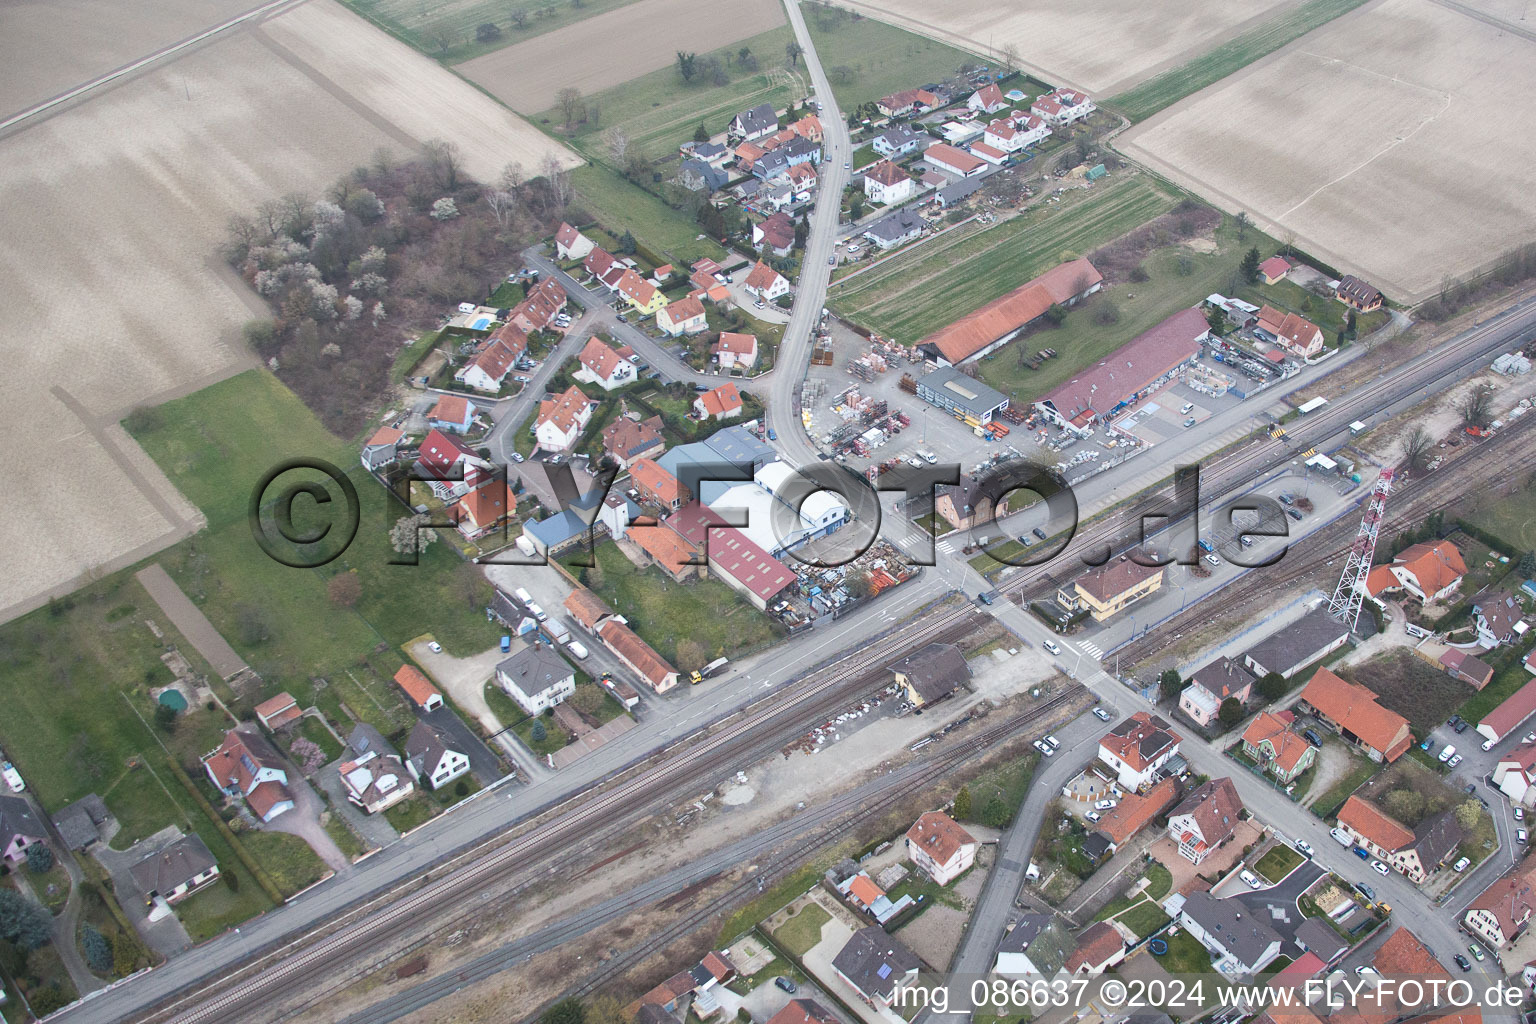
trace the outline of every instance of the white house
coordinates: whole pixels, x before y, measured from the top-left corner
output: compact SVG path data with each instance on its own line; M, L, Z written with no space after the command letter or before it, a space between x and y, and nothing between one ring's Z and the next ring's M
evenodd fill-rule
M978 843L965 829L941 811L929 811L920 816L906 834L907 857L941 886L947 885L966 871L974 864Z
M968 99L967 108L976 113L991 115L1007 107L1008 103L997 84L990 84L973 93Z
M527 350L527 335L517 324L508 323L498 328L488 337L475 354L455 372L455 379L476 390L498 393L506 376Z
M727 370L739 367L746 371L754 367L758 357L758 346L756 336L748 333L722 332L712 349L712 353L721 369Z
M1060 89L1041 96L1034 101L1029 112L1055 126L1065 126L1088 117L1096 110L1096 106L1086 94L1068 89Z
M1213 966L1222 973L1234 977L1254 975L1260 972L1280 954L1282 937L1257 914L1236 898L1217 899L1206 891L1196 891L1186 897L1175 893L1163 906L1210 953Z
M150 901L163 900L168 904L175 904L218 878L220 872L216 861L199 835L189 834L177 839L129 867L129 874L142 894Z
M1053 914L1032 913L1023 915L1004 936L997 950L993 970L996 974L1015 977L1032 975L1050 978L1062 971L1073 948L1072 937Z
M659 329L668 336L676 338L688 334L695 334L708 329L706 313L701 301L695 296L687 296L667 305L656 314L656 322Z
M905 171L889 160L883 160L876 163L863 173L863 182L865 194L871 201L888 205L898 203L910 198L914 191L915 182Z
M578 356L579 365L573 375L577 380L597 385L607 392L631 383L636 379L637 371L635 364L624 358L613 348L594 335L587 342Z
M1168 722L1147 712L1138 712L1117 725L1101 739L1097 758L1115 770L1120 785L1127 790L1138 791L1152 783L1161 769L1178 754L1181 738L1171 730Z
M693 407L694 415L701 420L726 420L740 415L744 407L739 391L734 383L728 382L701 394L694 400Z
M1492 781L1511 801L1527 808L1536 807L1536 744L1523 744L1500 756L1492 775Z
M1031 114L997 120L988 125L982 139L987 145L1006 153L1016 153L1049 137L1051 130L1043 119Z
M925 132L918 132L905 125L900 125L889 129L874 138L871 143L872 149L881 156L894 159L911 153L920 152L934 140Z
M535 427L535 435L539 446L547 450L559 452L568 450L575 445L587 427L597 403L587 398L575 385L557 397L541 401Z
M338 766L339 775L349 801L370 814L379 813L407 798L415 790L415 786L398 754L375 728L366 724L358 724L348 738L347 747L352 757Z
M594 243L572 225L562 222L555 235L556 255L563 260L583 259L594 249Z
M744 290L766 302L772 301L790 292L790 282L762 261L758 261L748 275L743 285Z
M528 713L534 715L565 700L575 691L574 669L547 645L535 643L525 647L497 665L496 678L500 687Z
M405 743L405 763L414 779L432 790L437 790L470 771L470 761L466 754L456 749L448 736L427 721L418 721Z

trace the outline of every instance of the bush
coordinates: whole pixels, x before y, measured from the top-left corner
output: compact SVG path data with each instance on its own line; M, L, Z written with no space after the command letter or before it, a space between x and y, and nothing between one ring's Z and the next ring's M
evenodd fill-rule
M1139 265L1130 270L1128 274L1128 279L1134 283L1141 283L1146 282L1149 278L1149 273L1143 266Z
M539 1019L542 1024L585 1024L586 1017L585 1008L577 998L567 998L551 1006Z
M467 795L469 791L468 783L461 779L456 784L454 789L456 796L463 797Z
M1117 323L1120 318L1118 307L1111 301L1106 298L1094 304L1092 315L1093 322L1100 326L1107 326Z
M32 873L39 874L46 873L54 866L54 857L50 848L44 843L35 843L26 848L26 857L29 869Z
M221 876L226 887L232 891L238 891L240 886L239 878L237 874L232 871L222 871Z
M988 800L982 809L980 819L981 824L991 827L998 828L1007 827L1012 817L1013 811L1004 800L997 795Z
M87 965L95 972L104 973L112 969L114 961L112 946L104 936L90 924L82 926L81 941L81 949Z
M28 1000L34 1016L40 1018L66 1006L69 1002L57 985L51 985L32 994Z
M547 729L541 719L535 719L530 730L530 738L535 742L543 742L547 737Z
M26 950L35 950L51 941L52 916L42 907L28 900L14 889L2 889L0 893L0 937Z

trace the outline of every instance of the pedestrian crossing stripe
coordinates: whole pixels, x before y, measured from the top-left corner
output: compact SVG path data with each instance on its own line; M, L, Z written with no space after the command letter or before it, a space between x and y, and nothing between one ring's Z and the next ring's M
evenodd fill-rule
M1269 436L1273 439L1279 439L1285 435L1285 430L1282 428L1277 426L1270 430Z
M1302 453L1300 457L1309 458L1317 454L1317 450L1314 448L1312 448Z

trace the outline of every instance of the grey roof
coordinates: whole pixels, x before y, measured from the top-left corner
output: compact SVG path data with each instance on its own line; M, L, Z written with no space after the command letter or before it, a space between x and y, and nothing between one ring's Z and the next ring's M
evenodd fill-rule
M777 127L778 120L771 104L763 103L737 114L732 123L738 125L744 134L753 134L768 129Z
M1235 898L1217 899L1204 890L1189 894L1185 901L1182 912L1199 925L1202 929L1245 966L1253 967L1269 946L1281 939L1280 935Z
M918 379L917 383L919 396L930 402L929 393L943 400L941 404L957 407L978 416L989 414L1010 401L1007 396L979 380L970 377L954 367L949 366L938 368Z
M13 796L0 796L0 849L7 848L16 837L21 836L33 840L44 840L47 834L45 828L33 812L30 804L24 798Z
M358 723L348 737L348 745L354 756L359 757L371 751L382 757L387 756L399 756L394 748L375 727L367 723Z
M514 598L499 587L493 589L492 603L490 609L493 616L501 623L508 626L516 625L527 615L522 607Z
M1243 659L1251 659L1265 672L1274 671L1284 674L1303 667L1323 649L1349 632L1344 626L1329 617L1325 609L1321 607L1308 613L1295 622L1278 630L1272 635L1244 652Z
M498 676L507 678L524 694L530 697L545 691L561 680L574 674L574 669L547 645L534 643L500 662L496 669Z
M1196 671L1189 679L1191 683L1200 685L1219 698L1232 695L1253 682L1253 677L1240 662L1224 656Z
M915 131L905 125L886 130L875 138L882 141L891 149L898 149L915 140L933 142L932 137L926 133Z
M915 231L921 231L926 224L918 214L906 207L896 210L872 224L863 233L884 241L893 241L907 236Z
M437 766L448 751L454 749L443 732L426 720L419 720L410 733L405 744L406 759L424 774L428 774Z
M683 162L680 167L680 174L685 171L697 174L711 191L721 189L729 180L727 174L698 159L690 159Z
M936 194L941 204L946 206L964 200L980 189L984 183L982 178L977 177L973 178L965 178L939 189Z
M905 675L926 703L949 696L957 688L970 679L970 671L963 655L956 645L943 643L931 643L889 667L892 672Z
M1045 976L1052 976L1062 968L1075 945L1071 936L1053 914L1025 914L1010 932L1006 933L998 947L998 953L1024 953Z
M709 142L695 143L692 148L692 151L696 157L707 159L717 156L725 152L725 147L721 144Z
M1326 963L1330 963L1349 946L1323 918L1307 918L1295 931L1295 941L1304 949L1315 954Z
M922 969L920 960L896 939L877 925L871 925L856 931L834 959L833 966L863 994L890 998L899 979L911 972Z
M792 164L808 162L792 158L803 157L819 152L819 146L809 140L797 138L766 153L753 164L753 173L756 177L767 179L787 170Z
M68 848L72 850L81 850L100 839L99 827L112 817L99 795L92 793L66 806L51 816L56 828Z
M1457 820L1453 808L1421 823L1415 830L1415 839L1410 848L1416 851L1426 871L1431 870L1446 860L1454 852L1465 837L1465 832Z
M775 458L776 454L773 448L759 439L743 426L735 425L718 431L702 442L721 458L727 461L753 465L757 469Z
M216 866L217 862L201 838L194 833L177 839L129 868L130 876L144 895L171 893L181 884L188 884L197 876Z

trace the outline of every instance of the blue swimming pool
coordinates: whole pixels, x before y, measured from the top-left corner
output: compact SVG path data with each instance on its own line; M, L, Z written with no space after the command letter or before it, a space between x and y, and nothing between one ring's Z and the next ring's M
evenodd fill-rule
M472 329L479 330L486 330L493 322L491 317L487 316L481 316L471 323Z

